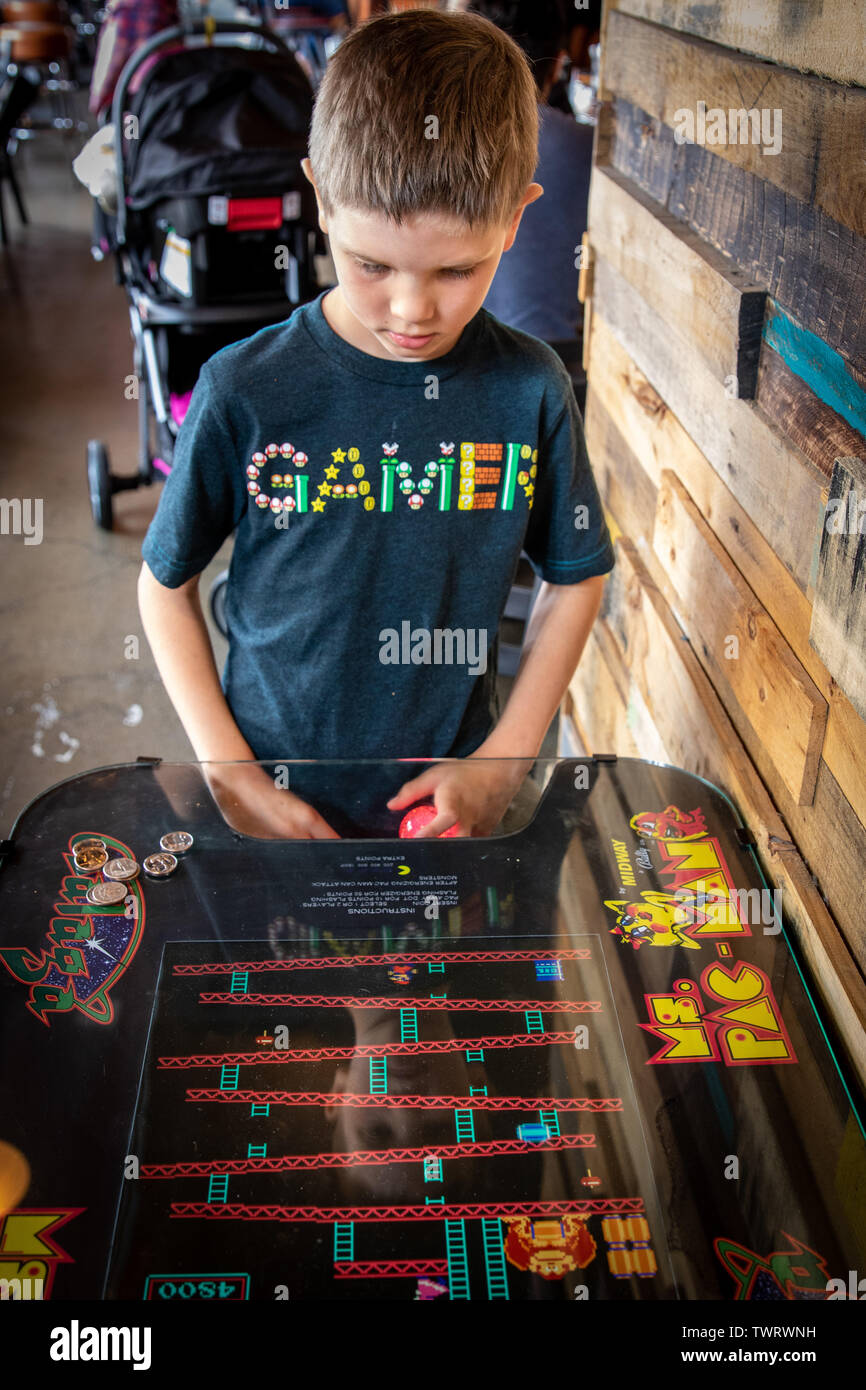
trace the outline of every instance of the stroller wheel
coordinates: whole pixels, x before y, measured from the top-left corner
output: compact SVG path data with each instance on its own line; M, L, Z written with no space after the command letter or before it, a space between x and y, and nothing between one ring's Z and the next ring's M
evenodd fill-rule
M87 448L87 471L91 508L95 524L105 530L113 530L112 489L107 450L100 440L89 440Z
M214 579L209 596L209 602L212 619L223 637L228 637L225 609L226 594L228 578L228 570L224 570Z

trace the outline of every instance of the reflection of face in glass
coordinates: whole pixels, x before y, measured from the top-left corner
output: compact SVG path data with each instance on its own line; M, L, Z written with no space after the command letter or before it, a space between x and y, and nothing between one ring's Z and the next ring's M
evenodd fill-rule
M454 1105L427 1109L390 1106L364 1107L343 1105L326 1107L326 1115L334 1128L334 1151L347 1152L402 1148L431 1150L456 1143ZM432 1054L398 1054L387 1058L388 1095L469 1096L469 1072L463 1050ZM425 1189L422 1157L404 1162L359 1166L338 1170L340 1185L347 1196L365 1197L374 1203L409 1202L424 1205L425 1195L442 1192L441 1184ZM357 1046L399 1043L399 1016L396 1010L387 1011L351 1009ZM370 1094L370 1058L356 1052L350 1061L337 1067L331 1089L335 1094ZM464 1200L472 1180L472 1160L449 1161L447 1192L449 1202ZM423 1018L426 1041L455 1037L448 1015L433 1011ZM483 1111L474 1111L476 1141L490 1138L489 1116Z

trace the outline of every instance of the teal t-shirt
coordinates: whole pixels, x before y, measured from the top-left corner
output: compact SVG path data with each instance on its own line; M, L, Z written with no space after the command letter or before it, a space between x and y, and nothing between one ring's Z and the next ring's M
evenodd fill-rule
M586 452L581 421L568 374L550 347L479 310L450 352L430 361L392 361L365 354L335 334L321 311L325 292L291 317L217 353L203 368L176 445L173 468L143 546L143 556L159 582L174 588L202 570L233 530L236 534L225 606L230 645L222 683L234 718L257 758L281 760L466 756L484 740L496 719L495 658L499 622L522 548L543 580L566 585L611 570L615 558Z

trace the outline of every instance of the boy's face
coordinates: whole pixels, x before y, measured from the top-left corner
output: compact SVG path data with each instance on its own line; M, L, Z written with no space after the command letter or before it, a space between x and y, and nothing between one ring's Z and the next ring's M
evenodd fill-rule
M344 340L372 356L400 360L428 360L448 353L483 303L503 252L512 246L524 207L542 194L542 186L532 183L509 225L474 233L465 223L442 213L420 213L398 225L382 214L338 207L328 220L319 204L320 227L328 235L339 284L322 301L327 322ZM305 174L313 182L309 160L304 161Z

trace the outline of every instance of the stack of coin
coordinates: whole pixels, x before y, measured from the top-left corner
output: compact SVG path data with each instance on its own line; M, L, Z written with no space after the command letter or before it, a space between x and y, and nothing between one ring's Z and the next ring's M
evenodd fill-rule
M138 876L139 870L139 865L134 859L127 857L119 857L106 862L102 867L103 876L106 880L126 884Z
M82 851L92 849L108 849L105 840L97 837L88 837L76 841L72 847L75 857Z
M87 901L95 905L112 905L121 903L128 893L128 884L138 876L141 868L135 859L125 856L110 858L106 840L90 837L79 840L72 846L76 873L90 875L102 874L102 880L94 883L86 894ZM175 872L178 866L178 857L186 854L194 845L194 836L187 831L176 830L164 833L160 839L160 850L146 857L142 863L145 873L152 878L167 878Z
M166 851L162 851L148 856L143 860L142 867L148 876L154 878L167 878L175 872L178 866L178 861L174 854Z
M78 842L73 846L74 866L77 873L87 875L96 874L108 863L108 854L104 841L96 839L87 839Z
M104 906L117 905L123 902L127 895L126 883L106 880L95 882L85 895L88 902L93 905Z

